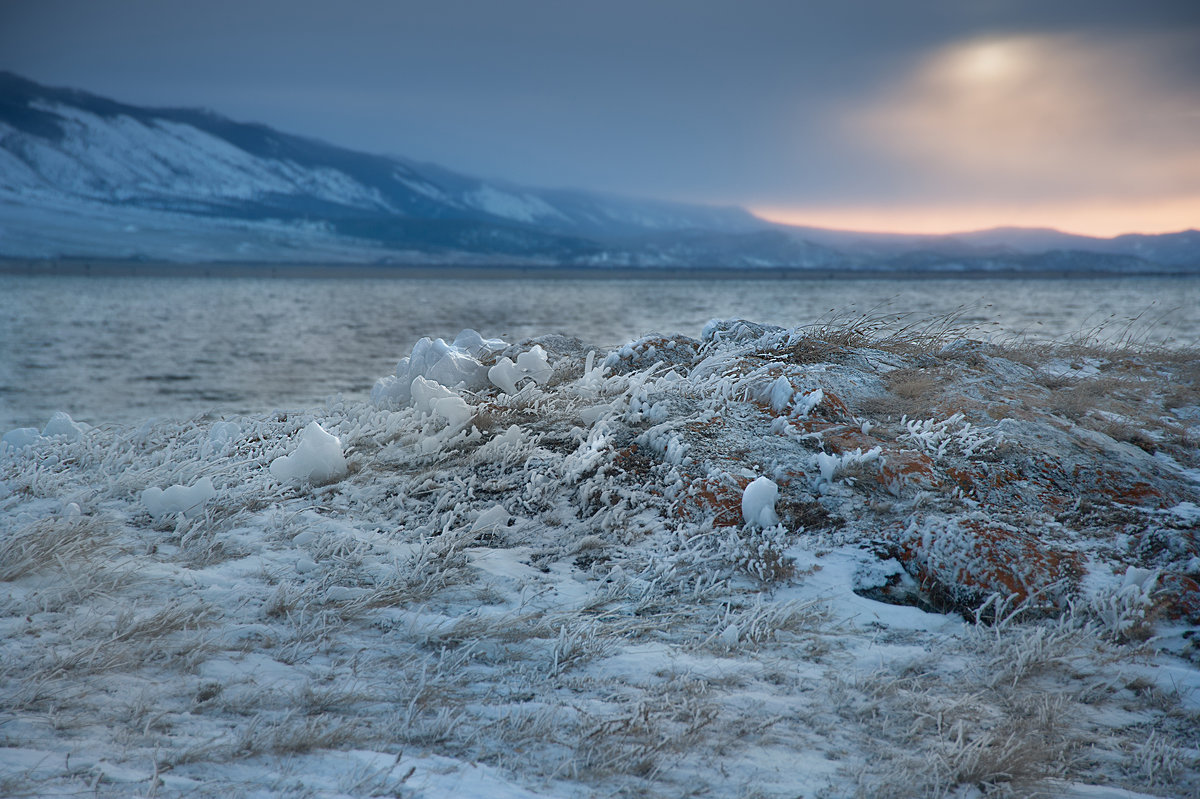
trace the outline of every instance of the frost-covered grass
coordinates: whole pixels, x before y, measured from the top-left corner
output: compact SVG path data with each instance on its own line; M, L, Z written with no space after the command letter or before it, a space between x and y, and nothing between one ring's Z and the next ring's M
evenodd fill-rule
M408 395L391 379L373 404L334 401L319 409L225 420L195 419L28 435L0 456L0 795L604 796L1186 796L1200 791L1200 686L1194 638L1200 453L1181 442L1200 433L1194 369L1184 357L1052 349L1028 365L1003 348L961 340L943 319L904 332L856 323L784 330L737 322L710 325L701 339L655 335L605 354L559 336L454 355L457 390L427 378L438 363L403 362ZM1074 417L1056 404L1058 393L1115 371L1123 381ZM1104 412L1147 437L1147 447L1083 422ZM1142 402L1119 407L1127 381L1136 380Z

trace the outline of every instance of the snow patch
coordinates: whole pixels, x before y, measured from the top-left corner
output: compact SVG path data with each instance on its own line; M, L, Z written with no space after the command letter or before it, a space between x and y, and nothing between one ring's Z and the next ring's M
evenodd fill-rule
M524 222L532 222L546 218L565 218L559 211L535 196L525 193L518 194L502 191L492 186L483 185L475 191L467 194L464 198L470 205L493 215Z

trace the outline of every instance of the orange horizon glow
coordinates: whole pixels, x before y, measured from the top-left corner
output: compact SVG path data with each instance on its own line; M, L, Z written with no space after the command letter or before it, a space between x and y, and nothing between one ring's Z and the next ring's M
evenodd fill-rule
M1106 238L1127 234L1150 234L1173 233L1200 227L1200 196L1176 199L1127 203L1047 204L1030 204L1017 207L959 206L871 206L832 208L768 206L752 206L748 209L763 220L790 225L867 233L918 235L948 235L1003 227L1048 228L1065 233Z
M905 192L903 177L908 175L914 196L892 193L887 201L853 200L827 205L780 202L755 204L752 211L770 221L848 231L925 235L965 233L1003 227L1040 228L1104 238L1133 233L1161 235L1200 227L1200 150L1196 143L1200 91L1177 80L1171 64L1186 45L1173 35L1108 39L1068 34L1025 34L969 38L935 50L871 96L848 104L836 120L839 132L865 155L863 170L878 169L891 192Z

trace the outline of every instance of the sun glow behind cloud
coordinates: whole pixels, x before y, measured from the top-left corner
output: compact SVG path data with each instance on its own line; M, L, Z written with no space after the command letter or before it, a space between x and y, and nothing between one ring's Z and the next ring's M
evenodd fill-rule
M1128 232L1165 232L1200 226L1200 87L1171 78L1171 58L1187 50L1188 44L1161 34L1156 37L1097 40L1071 36L1015 36L983 38L960 42L932 53L878 95L846 109L840 121L844 135L861 149L865 160L904 174L904 187L885 202L796 207L776 202L755 208L761 216L797 224L899 232L942 233L1007 225L1056 227L1074 232L1108 236Z

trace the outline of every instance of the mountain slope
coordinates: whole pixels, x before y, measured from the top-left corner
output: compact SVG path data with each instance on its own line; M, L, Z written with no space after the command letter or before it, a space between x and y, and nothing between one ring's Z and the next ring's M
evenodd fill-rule
M1096 239L1045 229L1002 228L947 236L912 236L825 230L769 224L742 209L631 199L581 191L534 189L500 181L478 179L410 159L362 153L196 109L138 107L76 90L45 87L14 74L0 72L0 257L140 258L181 261L275 261L556 264L578 266L667 266L909 271L1018 271L1121 272L1200 271L1200 232Z
M74 90L46 88L11 74L0 74L0 201L29 221L31 208L53 213L73 209L82 229L100 224L164 227L196 227L201 239L213 231L216 219L245 235L256 231L256 223L291 224L308 237L346 238L356 246L433 252L458 250L503 255L582 259L601 251L597 239L608 240L667 230L701 230L729 234L757 231L769 226L742 210L613 198L581 192L535 190L463 176L438 167L392 157L364 154L198 110L139 108ZM145 215L147 211L173 214L172 218ZM16 243L10 230L3 243Z

